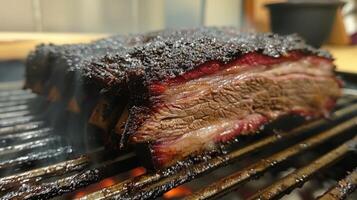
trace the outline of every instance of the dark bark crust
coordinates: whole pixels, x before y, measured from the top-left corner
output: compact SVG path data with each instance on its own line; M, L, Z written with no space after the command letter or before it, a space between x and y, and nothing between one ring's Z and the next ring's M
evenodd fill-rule
M133 37L141 37L136 45L124 47L122 52L114 54L108 54L98 59L93 59L84 69L84 76L88 78L94 78L105 83L107 89L125 81L126 75L129 71L138 71L143 72L138 76L145 76L145 79L148 83L166 78L172 78L193 69L197 66L206 62L214 60L226 63L246 53L253 52L259 52L265 55L276 57L285 55L291 51L300 51L308 54L312 54L330 59L333 59L328 52L314 48L308 45L297 35L281 36L269 33L243 33L236 29L232 28L194 28L196 29L171 30L135 36Z
M208 61L214 60L226 63L238 57L243 54L251 52L261 52L262 54L274 57L278 57L295 50L324 57L330 59L332 58L328 52L314 48L308 45L299 37L295 35L284 36L268 33L243 33L234 28L217 28L213 27L207 28L198 28L175 30L168 30L125 36L118 35L95 41L89 44L59 45L39 45L34 51L30 53L27 59L26 77L29 84L35 80L47 78L54 71L65 73L71 72L75 76L77 81L83 81L93 83L97 85L105 91L113 91L126 84L128 72L132 74L134 70L137 76L144 76L145 82L150 82L177 76L195 68L195 67Z

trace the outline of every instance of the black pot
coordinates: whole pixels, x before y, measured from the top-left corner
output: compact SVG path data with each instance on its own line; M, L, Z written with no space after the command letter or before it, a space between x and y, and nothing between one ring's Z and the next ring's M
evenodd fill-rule
M289 34L296 33L303 37L308 43L316 47L320 47L323 42L327 39L331 31L336 14L337 9L344 4L343 2L333 1L301 1L303 2L296 1L288 2L267 4L266 7L270 9L271 28L273 32L284 35Z

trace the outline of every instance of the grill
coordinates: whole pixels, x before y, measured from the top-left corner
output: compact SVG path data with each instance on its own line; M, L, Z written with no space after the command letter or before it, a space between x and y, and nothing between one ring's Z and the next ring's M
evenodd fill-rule
M319 193L317 199L342 199L352 194L356 187L357 177L357 161L356 157L357 137L356 133L357 121L357 89L345 89L343 98L339 100L335 111L328 120L324 119L302 122L287 123L287 127L280 130L268 129L271 133L261 134L247 138L237 139L242 141L228 146L226 154L207 158L202 161L193 162L187 167L183 164L156 172L145 171L140 165L135 152L130 151L119 154L110 151L99 145L89 145L85 148L80 148L66 140L65 134L60 133L48 122L42 108L46 101L27 91L20 89L18 84L1 84L0 92L0 199L45 199L52 198L63 199L79 197L83 199L138 199L169 198L167 192L182 185L191 187L190 191L184 195L186 199L203 199L220 198L226 195L242 191L249 184L264 178L267 174L273 174L269 183L262 186L253 193L248 195L248 199L276 199L284 196L313 180L330 182L329 186ZM104 184L107 180L113 180L108 184ZM277 174L282 172L286 173L282 176Z

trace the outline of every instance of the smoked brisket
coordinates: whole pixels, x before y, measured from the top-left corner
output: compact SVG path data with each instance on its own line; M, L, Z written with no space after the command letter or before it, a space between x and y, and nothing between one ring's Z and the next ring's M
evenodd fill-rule
M80 67L72 63L64 71L78 74L82 86L96 86L92 93L99 97L90 121L103 129L107 129L109 144L118 148L124 148L130 145L147 147L150 158L155 168L167 167L185 159L215 150L219 145L233 141L237 136L255 134L265 125L287 115L298 115L313 118L327 116L341 93L341 83L335 76L332 56L328 52L311 47L296 35L282 36L269 33L243 33L233 28L193 28L195 29L168 30L123 37L115 50L96 54L97 50L84 53L79 51L81 61ZM43 51L36 53L47 58L46 60L30 59L34 63L48 64L52 60L50 52L59 47L51 46L42 46ZM112 105L115 115L109 124L97 114L105 110L107 104ZM122 96L118 99L113 98L111 102L99 100L103 97ZM28 72L28 83L34 82ZM77 49L77 45L70 48Z

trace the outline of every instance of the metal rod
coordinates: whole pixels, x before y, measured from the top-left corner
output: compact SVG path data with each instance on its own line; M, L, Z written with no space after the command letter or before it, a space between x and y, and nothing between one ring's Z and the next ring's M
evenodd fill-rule
M8 199L16 198L19 199L38 199L49 198L73 191L80 188L96 182L101 179L103 179L133 168L137 166L138 162L136 157L132 154L126 154L114 160L108 161L97 168L83 171L84 172L77 173L68 177L57 180L53 182L40 184L41 185L28 185L22 186L17 190L11 192L1 198Z
M11 106L27 105L29 102L30 101L24 100L19 101L21 100L17 101L3 102L0 102L0 108L5 108Z
M45 124L45 122L43 121L35 121L31 122L22 124L14 125L15 126L4 127L0 128L0 135L13 134L19 132L32 130L37 129L44 126Z
M0 84L0 91L2 92L6 91L19 90L23 87L23 81L11 81L9 82L4 82Z
M339 108L347 106L350 104L351 104L356 101L357 101L357 98L356 97L350 98L345 97L340 99L339 99L336 104L336 108Z
M11 188L18 187L22 184L27 183L36 184L46 178L57 175L61 176L69 172L78 171L82 170L85 167L94 166L100 163L107 167L106 170L102 170L102 174L101 172L100 175L104 175L104 173L110 173L117 172L123 170L127 170L128 167L132 167L137 165L137 162L132 160L135 155L128 153L123 156L118 157L114 154L104 150L104 148L98 148L92 152L74 159L65 161L48 166L24 172L19 174L13 175L0 179L0 190L6 190ZM115 163L111 165L104 163L109 161Z
M343 90L343 94L348 95L357 96L357 90L356 89L352 89L344 88Z
M30 108L30 106L26 104L24 104L20 105L9 106L2 108L0 106L0 114L1 114L14 111L18 111L29 110Z
M352 193L357 187L357 167L356 169L343 179L338 182L338 184L331 188L326 192L324 194L317 198L319 200L339 200L344 199L346 198L348 194Z
M38 96L35 94L31 93L27 93L25 94L21 94L17 95L7 96L0 97L0 102L12 101L23 100L35 99Z
M3 191L11 188L20 186L22 184L31 182L32 184L40 181L47 177L56 175L60 175L75 171L79 171L89 164L89 160L87 156L80 156L79 158L58 163L44 167L18 174L5 177L0 179L0 191Z
M357 117L355 117L330 129L312 137L305 140L295 145L266 158L243 169L214 183L198 191L186 199L206 199L214 197L221 196L234 189L241 184L253 178L263 174L267 170L286 160L291 157L303 152L304 151L324 142L329 139L342 133L347 130L356 126L357 122Z
M15 111L4 113L0 113L0 120L2 120L10 118L20 117L25 116L31 114L31 111L29 110L24 110L20 111Z
M36 120L36 122L39 118L39 116L22 116L20 117L13 118L9 119L6 119L0 120L0 130L3 127L14 126L21 125L27 123L29 123Z
M4 135L0 135L0 147L9 146L10 144L23 142L25 141L32 140L36 138L42 138L46 136L49 136L53 131L53 129L48 127L44 127L46 128L41 128L39 129L22 132L15 133L11 134Z
M81 173L75 174L71 176L61 179L55 181L50 183L44 183L40 185L33 185L23 184L20 189L15 191L9 192L0 198L0 200L19 199L48 199L55 196L58 196L64 193L74 191L74 190L85 186L91 183L98 181L98 171L94 169L92 170L87 170Z
M10 168L16 169L18 167L22 165L28 165L32 164L36 162L39 162L43 160L47 160L61 156L69 157L70 155L73 151L71 146L64 146L66 147L62 147L55 149L50 149L45 151L33 153L30 153L26 155L17 157L17 158L4 161L0 162L0 170L2 170Z
M357 136L352 139L344 143L335 149L322 156L311 163L310 164L295 171L266 188L249 198L250 199L262 200L277 199L283 196L295 188L302 185L320 170L326 168L335 162L342 158L349 152L357 149Z
M284 133L277 135L270 136L252 144L232 152L226 155L224 155L224 159L221 157L214 158L204 163L200 163L196 165L192 166L188 169L183 171L176 174L172 171L170 169L166 171L160 171L156 173L151 174L147 174L137 177L134 179L129 179L127 180L109 187L87 195L82 199L104 199L113 196L118 196L126 194L131 188L128 186L135 186L135 188L139 188L155 182L166 177L170 177L166 180L162 180L162 184L167 183L171 183L162 187L161 189L157 187L157 190L163 190L162 188L165 187L165 191L176 186L185 182L187 182L200 175L226 165L247 154L251 153L282 139L293 137L303 132L320 126L326 123L325 119L320 119L298 127L284 134ZM337 111L333 114L332 119L337 119L344 116L356 111L357 109L357 104L349 107ZM157 191L157 193L164 192L164 191ZM154 190L152 190L152 194L155 194Z
M42 147L51 145L52 144L57 141L57 142L60 141L61 138L58 136L53 136L49 137L33 141L25 142L27 143L18 144L10 146L2 147L0 149L0 157L3 156L9 155L10 154L14 154L14 156L18 153L22 151L31 150Z
M3 97L16 95L23 94L28 94L32 92L29 90L25 90L19 89L21 90L14 90L0 91L0 97Z

